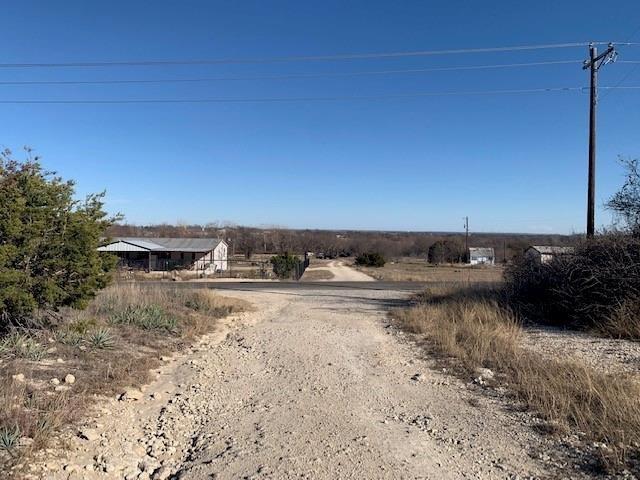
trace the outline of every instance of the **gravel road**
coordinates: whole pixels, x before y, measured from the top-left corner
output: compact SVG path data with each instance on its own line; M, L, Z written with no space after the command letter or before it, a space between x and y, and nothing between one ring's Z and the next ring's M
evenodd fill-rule
M157 380L138 395L133 391L129 400L108 399L99 406L93 419L65 439L67 446L41 462L45 470L34 472L34 478L207 479L269 478L360 479L366 478L475 479L546 477L545 465L537 458L545 443L527 424L527 415L506 408L502 401L478 392L479 387L442 373L414 344L388 323L387 309L402 304L407 293L375 290L321 290L227 292L252 302L258 309L223 321L219 329L184 354L168 360L157 373Z
M359 282L366 281L375 281L374 278L366 274L356 270L344 264L344 262L336 260L333 260L327 263L310 266L306 271L320 271L324 270L330 272L333 276L329 279L324 281L339 282L350 282L355 281ZM304 275L302 280L305 280Z

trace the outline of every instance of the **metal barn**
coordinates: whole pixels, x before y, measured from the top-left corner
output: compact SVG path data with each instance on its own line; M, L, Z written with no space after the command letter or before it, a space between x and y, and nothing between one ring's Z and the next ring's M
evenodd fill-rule
M225 271L228 267L228 260L227 256L228 248L227 243L220 239L200 238L155 238L117 237L98 249L99 251L114 253L119 257L119 265L123 267L142 269L149 271L162 271L178 269L186 269L206 272Z

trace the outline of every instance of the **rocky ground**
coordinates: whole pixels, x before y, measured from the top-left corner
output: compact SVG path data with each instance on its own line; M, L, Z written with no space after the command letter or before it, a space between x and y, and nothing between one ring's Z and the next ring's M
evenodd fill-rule
M232 293L253 303L258 310L222 321L219 330L180 356L166 360L156 373L157 380L140 391L132 390L101 402L93 417L78 429L70 430L58 444L42 454L31 466L30 478L73 479L122 479L351 478L480 479L509 478L549 478L564 468L566 478L582 478L583 473L565 465L566 460L549 438L535 432L536 418L511 406L499 392L488 393L478 382L460 380L441 371L422 349L389 323L388 309L402 304L407 293L362 289L286 290Z
M622 339L615 339L598 337L585 332L549 327L527 327L523 338L524 346L545 355L557 356L559 354L565 359L573 358L603 372L624 372L632 374L640 374L640 343Z

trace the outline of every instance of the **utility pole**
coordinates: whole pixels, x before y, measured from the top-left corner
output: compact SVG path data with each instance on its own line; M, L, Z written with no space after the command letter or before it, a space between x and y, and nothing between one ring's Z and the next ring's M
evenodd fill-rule
M465 258L468 262L469 250L469 246L468 242L469 236L469 218L470 217L466 216L464 217L465 223Z
M583 63L583 70L590 69L590 97L589 140L588 177L587 208L587 236L592 237L595 232L595 181L596 159L596 123L597 91L597 74L601 66L605 65L611 62L615 61L617 54L612 43L609 44L607 49L600 55L597 54L597 48L593 43L589 45L589 54L590 58Z

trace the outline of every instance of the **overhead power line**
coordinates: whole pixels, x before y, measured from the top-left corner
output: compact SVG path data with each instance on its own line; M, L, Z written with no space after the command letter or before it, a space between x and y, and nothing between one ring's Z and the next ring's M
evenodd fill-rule
M323 61L414 57L460 54L489 53L569 48L582 47L592 44L596 45L607 44L611 42L574 42L568 43L493 47L481 48L453 49L398 52L370 53L326 55L308 56L292 56L248 58L195 59L191 60L143 60L121 61L71 62L6 63L0 63L0 68L54 68L77 67L106 67L139 66L195 65L224 64L274 63L287 62ZM622 42L615 45L637 45L630 42Z
M175 79L126 79L92 80L48 80L20 81L0 81L0 85L70 85L103 84L126 84L181 83L199 83L219 81L256 80L274 80L320 78L349 77L404 74L414 74L436 72L493 69L526 67L556 65L581 64L582 60L562 60L558 61L548 61L524 63L498 64L462 66L439 67L416 69L377 70L349 72L306 73L292 74L248 76L221 76L197 78Z
M490 90L435 92L418 92L403 94L391 94L351 96L297 97L265 97L243 98L206 98L184 99L120 99L88 100L0 100L0 104L186 104L209 103L287 103L321 101L360 101L428 97L469 96L486 95L504 95L543 93L584 91L589 87L549 87L547 88ZM629 90L640 90L640 86L626 86L624 87L598 87L605 90L617 88Z

